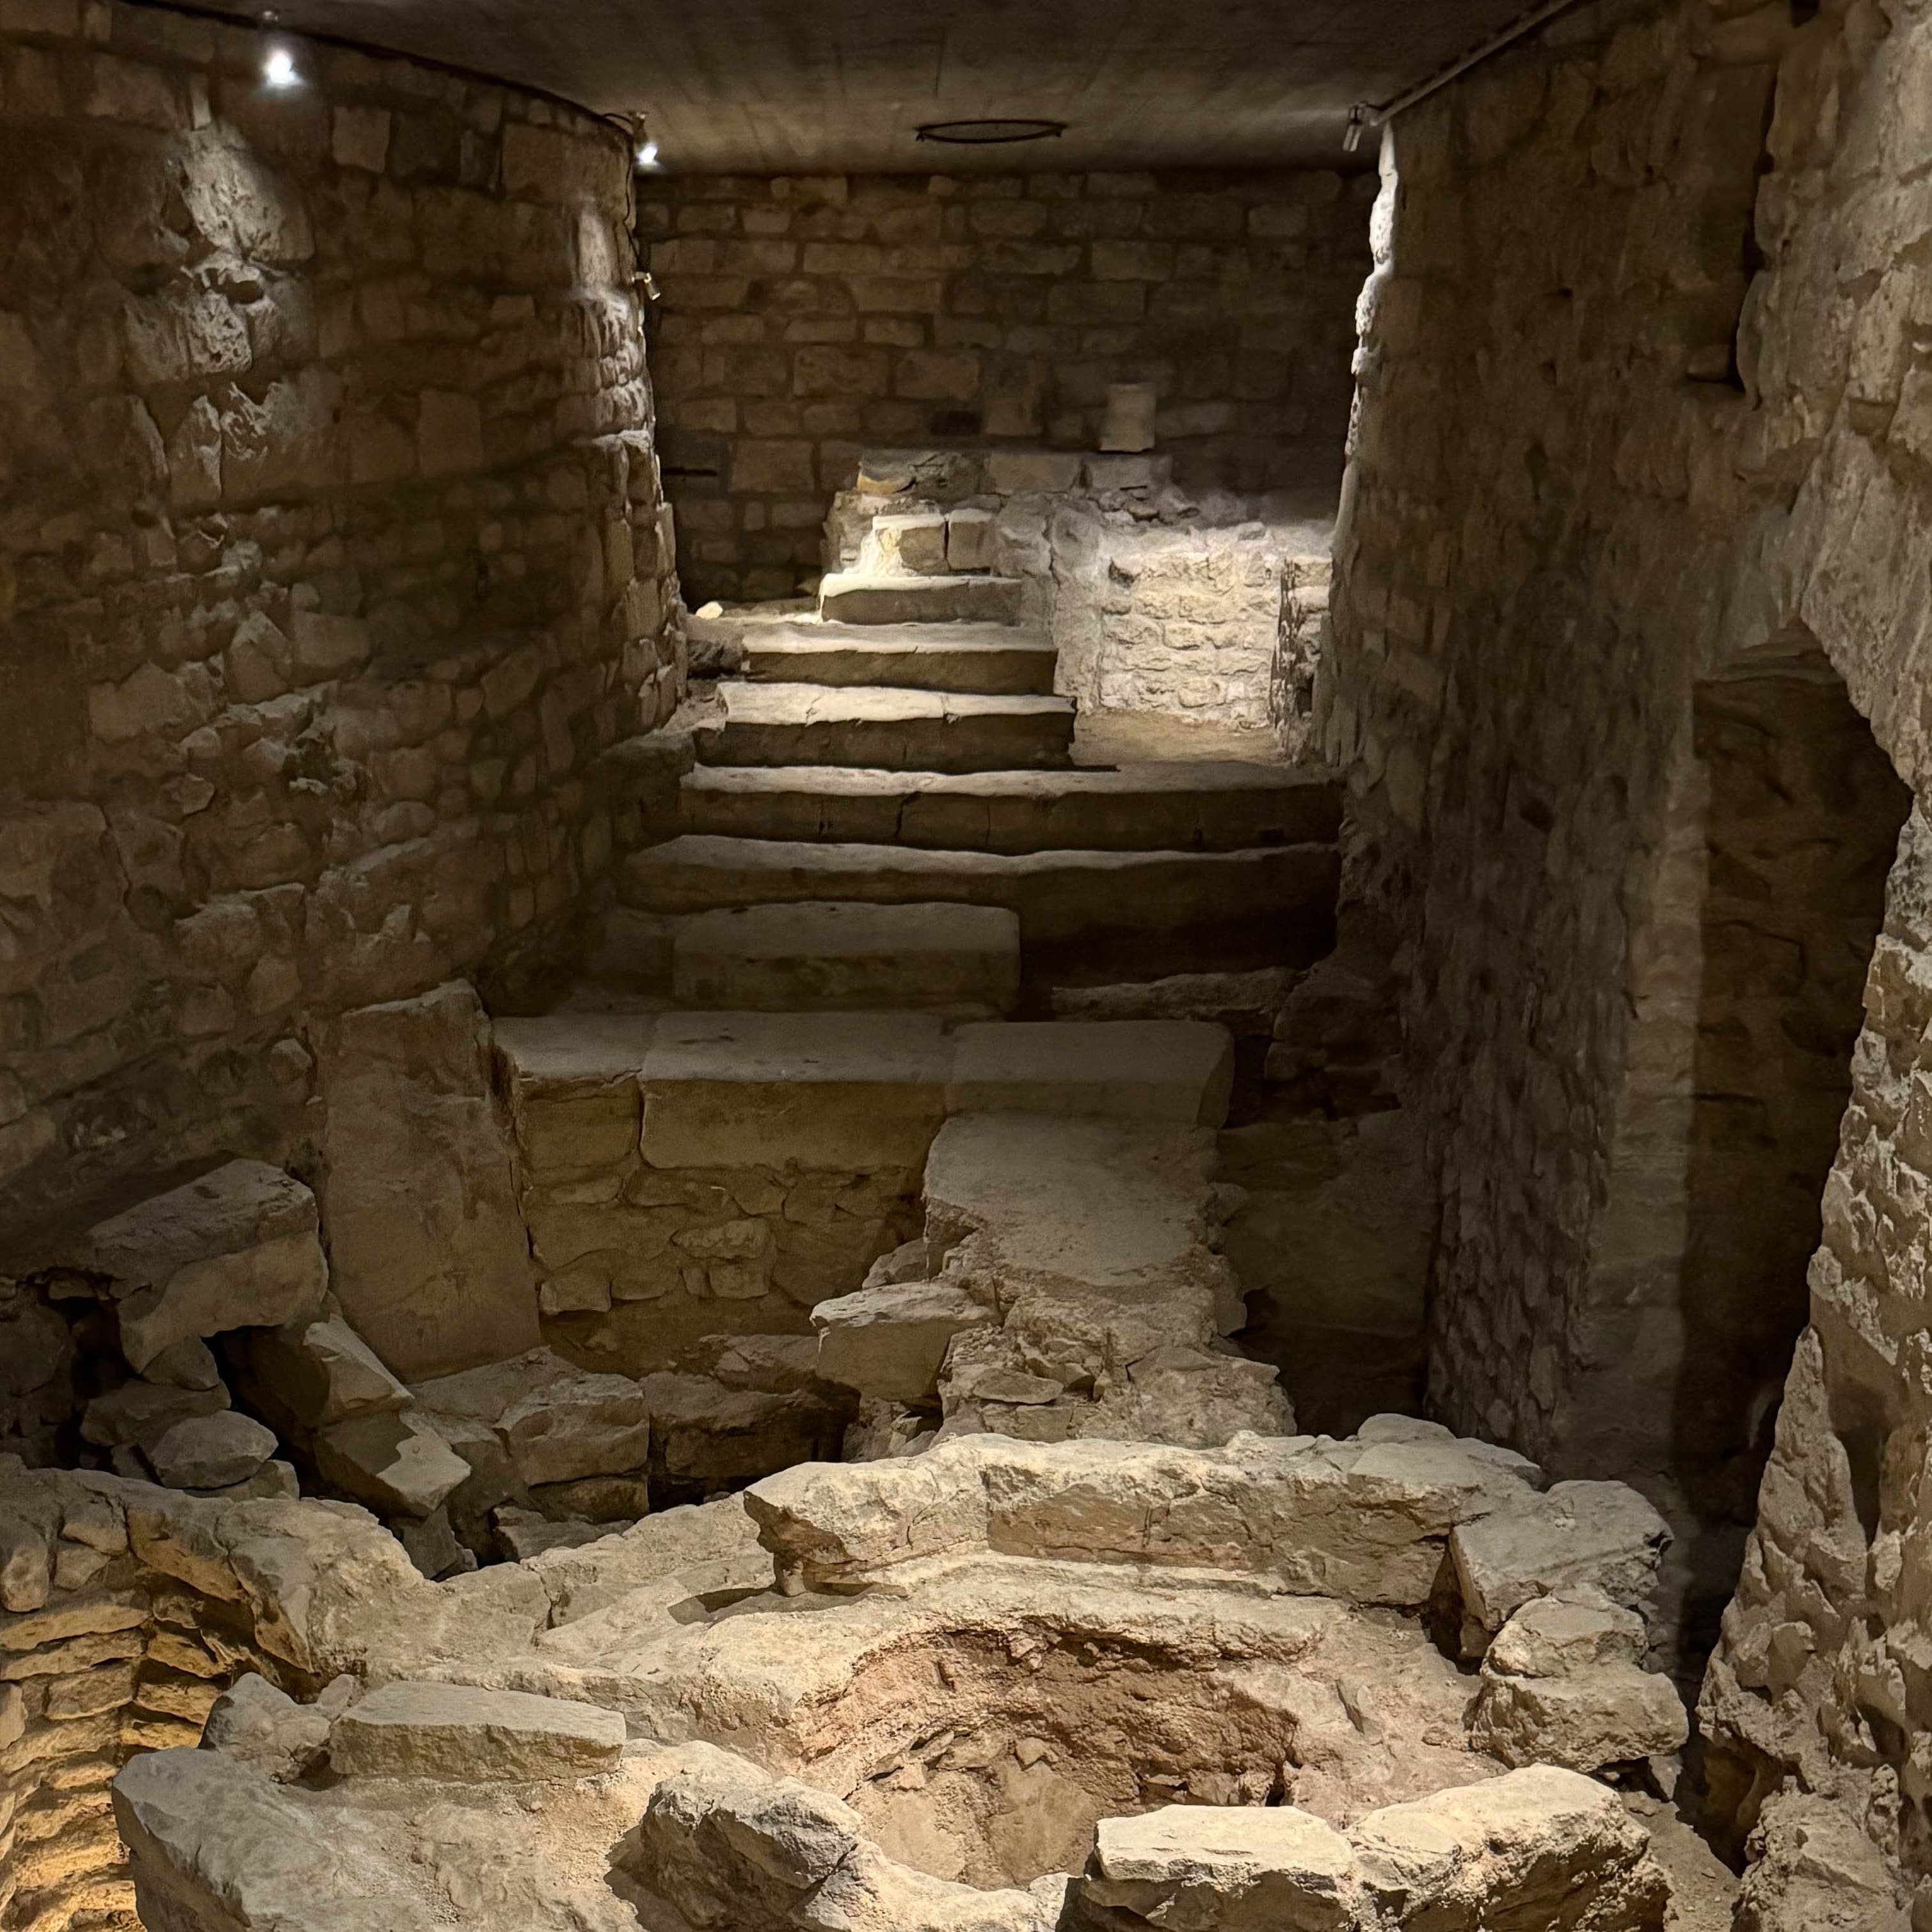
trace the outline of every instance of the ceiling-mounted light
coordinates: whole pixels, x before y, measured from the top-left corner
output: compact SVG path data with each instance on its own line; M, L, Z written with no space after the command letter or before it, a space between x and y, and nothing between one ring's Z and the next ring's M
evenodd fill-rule
M263 83L270 88L284 90L298 86L302 80L292 52L284 46L271 46L264 60L262 74Z
M661 167L658 142L649 135L646 115L640 111L630 116L634 166L640 172L657 172Z
M958 145L1007 145L1058 137L1066 131L1069 124L1052 120L1034 118L990 118L939 122L920 125L915 132L918 142Z

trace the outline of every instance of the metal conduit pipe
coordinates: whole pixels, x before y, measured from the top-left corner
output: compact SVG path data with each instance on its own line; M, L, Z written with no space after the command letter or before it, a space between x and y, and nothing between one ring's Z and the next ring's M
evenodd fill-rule
M1358 102L1352 107L1342 141L1346 151L1356 151L1366 131L1381 128L1399 114L1430 97L1466 72L1535 31L1550 20L1582 3L1580 0L1546 0L1448 65L1385 104Z

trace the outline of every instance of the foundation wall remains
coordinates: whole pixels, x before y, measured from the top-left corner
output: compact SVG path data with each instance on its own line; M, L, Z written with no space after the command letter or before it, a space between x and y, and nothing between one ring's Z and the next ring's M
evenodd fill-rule
M1254 491L1334 484L1348 418L1350 313L1367 267L1365 218L1372 178L1304 171L1246 173L658 178L643 191L638 226L664 298L653 343L670 488L683 526L683 565L691 601L787 597L820 569L820 529L836 491L850 488L865 446L1096 449L1110 383L1148 381L1157 391L1156 438L1184 486Z
M0 26L0 1222L137 1173L244 1151L304 1162L319 1025L346 1008L411 995L458 973L502 974L568 916L612 848L594 770L602 749L667 716L677 695L671 545L652 454L652 410L632 284L628 146L616 129L550 102L400 61L299 44L296 86L267 88L260 33L137 7L22 0Z
M1619 1226L1667 1224L1698 1144L1658 1115L1657 1001L1691 1026L1706 992L1760 994L1778 920L1746 922L1739 960L1709 940L1708 914L1740 888L1696 795L1711 774L1694 688L1766 652L1820 651L1899 778L1921 797L1928 778L1923 556L1932 504L1923 320L1932 309L1922 181L1932 30L1919 10L1833 4L1796 27L1787 9L1636 4L1583 8L1399 120L1386 152L1360 355L1358 415L1336 547L1334 651L1318 702L1330 758L1354 773L1354 905L1389 920L1404 970L1408 1066L1444 1205L1432 1300L1431 1400L1438 1413L1567 1466L1564 1414L1622 1354L1634 1386L1685 1387L1702 1372L1683 1340L1702 1282L1688 1229L1672 1252L1618 1255ZM1744 1575L1706 1696L1717 1814L1754 1840L1754 1924L1806 1923L1779 1833L1802 1822L1796 1798L1762 1802L1796 1768L1838 1806L1888 1913L1932 1870L1922 1647L1927 1601L1924 1186L1915 1136L1923 827L1914 813L1894 873L1810 1298ZM1692 1054L1672 1094L1681 1112L1729 1090L1695 1075ZM1813 921L1798 952L1845 946L1845 921ZM1676 1192L1632 1191L1648 1162Z

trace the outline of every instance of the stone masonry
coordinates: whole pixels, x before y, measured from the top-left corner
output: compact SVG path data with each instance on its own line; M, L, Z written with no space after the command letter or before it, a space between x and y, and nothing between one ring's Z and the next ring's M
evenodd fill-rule
M835 492L850 487L862 446L1096 448L1109 383L1150 381L1159 394L1155 434L1184 484L1250 490L1333 485L1347 415L1348 312L1368 266L1363 226L1370 178L1305 172L658 178L643 196L638 224L664 298L652 346L671 491L683 525L682 566L690 601L788 596L819 569L819 530Z
M9 1222L131 1173L241 1150L298 1156L313 1114L313 1025L345 1008L410 995L457 972L501 973L562 928L613 844L593 766L602 749L667 716L678 696L669 521L658 496L642 339L632 292L628 148L605 124L518 93L393 60L304 45L296 88L265 89L260 34L134 6L10 0L0 12L0 149L9 184L0 215L0 1216Z
M1920 191L1932 37L1922 9L1830 5L1802 25L1783 7L1636 4L1582 8L1400 120L1385 149L1358 368L1361 387L1337 544L1334 652L1320 701L1329 754L1353 770L1356 903L1388 919L1406 968L1409 1063L1444 1202L1430 1384L1438 1411L1561 1461L1561 1418L1582 1381L1633 1345L1589 1305L1626 1101L1654 1100L1632 1016L1648 965L1682 927L1683 799L1701 779L1694 686L1768 647L1820 651L1900 778L1922 796L1928 739L1921 694L1928 485L1927 205ZM1922 1608L1925 1217L1911 1082L1922 832L1914 818L1894 874L1810 1303L1760 1504L1763 1513L1707 1700L1717 1822L1753 1839L1752 1924L1805 1924L1801 1843L1827 1844L1812 1797L1763 1801L1795 1770L1812 1794L1844 1786L1838 1871L1876 1860L1870 1924L1892 1924L1932 1864L1926 1810ZM1670 1378L1668 1322L1636 1368ZM1840 928L1814 923L1805 944L1840 944ZM1720 950L1685 962L1710 986Z

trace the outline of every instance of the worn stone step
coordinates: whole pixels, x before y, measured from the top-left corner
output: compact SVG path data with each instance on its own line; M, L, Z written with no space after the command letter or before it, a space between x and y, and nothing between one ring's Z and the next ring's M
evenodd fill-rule
M1242 933L1271 964L1307 964L1331 945L1340 861L1333 846L1310 844L1227 852L1052 850L1016 855L915 849L874 844L792 842L688 835L632 854L620 871L619 894L626 904L649 913L687 914L735 906L830 900L897 904L922 902L1003 906L1018 915L1024 946L1048 948L1117 937L1138 941L1150 964L1172 972L1200 953L1224 951L1233 932Z
M820 766L747 769L706 766L682 778L680 827L686 833L784 841L824 841L1015 854L1058 850L1214 851L1334 842L1340 832L1341 788L1333 777L1248 763L1140 764L1112 769L918 774Z
M1221 1028L1191 1022L1018 1024L996 1022L952 1028L932 1013L680 1012L619 1016L579 1012L496 1022L494 1033L521 1158L532 1171L597 1147L638 1151L650 1166L675 1169L764 1167L860 1174L918 1170L947 1114L983 1111L1219 1125L1225 1117L1230 1084L1230 1041ZM624 1204L611 1203L614 1230L626 1230Z
M701 913L671 920L672 994L681 1006L747 1011L805 1011L913 1008L1003 1016L1017 1004L1020 983L1020 923L1005 908L948 903L878 904L846 902L808 902L738 907Z
M1051 643L1039 634L984 624L866 626L800 622L748 627L742 637L743 674L756 681L838 686L898 687L933 692L988 694L1051 694L1058 653Z
M865 625L974 620L1005 625L1017 624L1021 614L1024 585L1018 578L988 575L867 575L837 572L824 578L820 589L820 613L826 619Z
M1070 761L1076 714L1070 700L1030 694L993 696L867 686L829 687L817 684L727 682L718 688L722 720L701 724L693 732L698 758L706 764L766 766L816 764L945 772L1064 766Z

